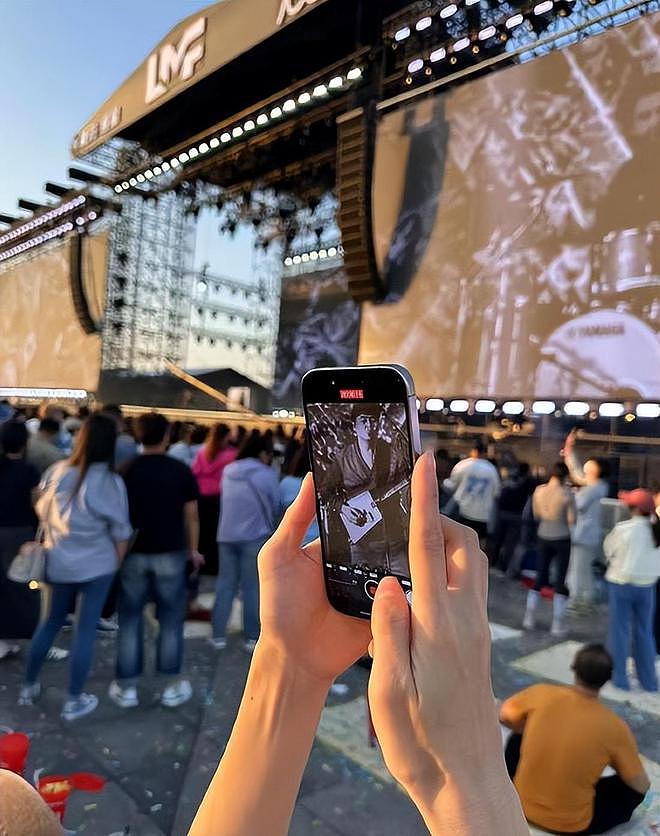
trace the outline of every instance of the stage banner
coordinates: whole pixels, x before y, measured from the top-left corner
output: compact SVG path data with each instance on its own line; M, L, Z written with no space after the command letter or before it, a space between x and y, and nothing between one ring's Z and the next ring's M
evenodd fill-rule
M342 267L309 273L284 279L282 288L279 333L277 346L275 378L273 389L273 406L293 409L301 407L300 381L305 372L315 367L352 365L356 362L359 319L359 306L349 297L347 278Z
M384 114L378 127L373 192L375 253L389 293L384 303L365 305L361 320L360 363L400 362L412 370L420 394L513 397L659 399L660 390L660 12L530 62L496 72L448 92Z
M101 354L101 335L89 331L100 326L104 307L108 242L107 232L96 236L73 239L41 248L33 257L11 261L0 268L0 385L8 387L96 389L99 377ZM80 254L75 251L79 243L82 247Z

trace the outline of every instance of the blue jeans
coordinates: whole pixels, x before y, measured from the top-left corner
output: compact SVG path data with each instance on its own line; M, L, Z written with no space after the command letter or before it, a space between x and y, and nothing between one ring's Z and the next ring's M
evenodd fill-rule
M216 597L212 620L214 638L224 638L231 613L233 602L240 588L242 594L244 635L246 639L258 639L260 630L259 613L259 592L257 566L257 556L267 538L252 541L228 543L219 543L219 569L216 590Z
M154 554L131 553L125 559L120 570L119 625L116 676L125 686L141 676L143 669L143 645L144 641L143 610L149 599L156 602L156 614L160 627L158 636L156 668L159 673L170 676L177 676L181 671L183 656L183 628L187 603L186 580L186 553L181 551Z
M64 625L69 612L74 611L77 595L81 598L78 617L71 649L69 694L74 698L80 696L91 667L97 624L114 577L114 572L83 583L51 583L50 611L33 636L28 657L26 676L26 684L34 684L37 680L47 654L60 630Z
M630 654L631 646L638 679L642 687L647 691L658 691L658 683L655 668L655 646L653 636L653 619L655 607L655 586L641 586L608 583L609 603L608 646L614 662L613 685L629 691L629 684L626 669L627 659Z

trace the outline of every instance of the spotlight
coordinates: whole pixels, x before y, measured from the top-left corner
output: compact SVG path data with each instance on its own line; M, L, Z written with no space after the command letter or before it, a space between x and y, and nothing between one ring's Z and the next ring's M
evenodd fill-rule
M225 144L231 141L231 134L228 132L223 132L220 138L220 141L224 144Z
M335 257L338 253L337 248L335 247L329 247L327 251L328 257Z
M310 259L310 260L314 261L318 260L320 254L316 251L311 251L309 255Z
M564 406L564 414L571 416L585 416L589 411L589 407L588 403L580 401L569 401Z
M256 126L254 121L253 120L249 120L245 122L244 126L243 126L245 131L248 132L254 130Z
M410 62L408 66L408 72L412 74L417 72L421 70L424 66L424 62L421 58L417 58Z
M132 187L136 186L137 182L136 178L133 177L129 179L129 185Z
M185 163L189 160L189 156L187 152L183 152L179 154L178 159L180 163Z
M453 46L453 52L457 52L462 50L469 46L471 40L467 37L464 37L455 42Z
M138 183L142 183L145 182L145 177L142 173L138 174L136 178Z
M303 253L301 256L301 260L304 264L305 263L309 262L310 258L308 253Z
M362 77L363 72L360 67L352 67L347 74L347 79L350 81L354 81Z
M121 185L115 185L114 189L116 193L121 193L122 189L123 190Z
M340 89L343 85L343 76L336 76L331 79L328 84L328 89Z
M478 37L480 41L486 40L492 37L496 34L496 30L495 26L490 25L481 30L478 34Z
M162 172L166 172L170 170L171 166L170 165L166 160L165 162L163 162L161 166Z
M401 42L410 36L411 31L409 26L405 26L397 31L394 36L394 40L397 42Z
M311 96L309 92L304 92L298 96L298 102L301 106L302 105L308 104L311 100Z
M287 113L293 112L296 108L296 102L292 99L287 99L284 103L282 107L283 111Z
M494 412L496 405L495 401L488 399L478 399L475 404L475 412L485 414Z
M601 404L598 411L601 417L619 417L624 414L625 410L623 404L606 402Z
M415 27L418 32L423 31L428 28L432 25L432 19L430 16L426 16L417 21Z
M327 250L323 248L319 250L319 258L322 259L326 259L328 256Z
M284 261L285 266L292 266L293 262L293 261L292 257L289 256L285 258Z
M465 5L469 7L474 5L478 5L480 1L481 0L465 0Z
M209 147L208 143L204 142L200 144L199 149L199 153L204 154L208 153L209 149Z
M212 150L220 146L220 140L216 137L210 138L209 145Z
M301 263L301 256L299 255L295 255L293 258L293 263L297 265Z
M441 411L444 407L444 400L440 398L429 398L426 402L425 407L427 411Z
M154 172L150 169L149 169L145 171L144 175L147 180L151 180L154 176Z
M446 50L443 46L431 52L430 56L430 61L434 63L443 59L446 57Z
M452 412L461 413L466 413L469 408L469 402L464 399L455 399L450 402L449 407Z
M440 17L444 19L449 18L457 12L457 7L453 2L440 11Z
M516 27L523 23L524 19L522 14L519 13L512 16L506 20L505 25L507 29L511 29Z
M641 403L637 405L636 410L637 417L642 418L656 418L660 417L660 404L654 403Z
M232 132L232 136L235 138L239 138L243 133L243 128L239 126L238 126L234 128Z
M539 415L547 415L552 414L555 410L555 404L553 401L545 400L535 401L532 405L532 413Z
M271 110L270 114L270 118L272 119L276 119L281 117L282 115L282 109L278 106L277 106Z
M471 50L473 54L478 54L480 51L480 49L478 45L474 45Z
M195 147L191 147L188 152L190 159L194 159L195 158L199 155L199 150Z
M92 221L96 219L98 217L97 216L96 212L92 211L88 213L88 220Z
M546 13L552 10L554 4L552 0L543 0L543 2L539 3L534 7L533 11L535 15L541 15Z
M258 115L256 122L257 122L257 125L262 126L268 123L268 118L267 114L263 113Z
M180 164L180 162L178 158L172 158L169 164L171 168L178 168Z
M519 401L508 401L503 404L502 408L502 412L506 415L521 415L524 411L524 403Z
M625 415L624 420L628 423L630 423L634 421L636 416L635 415L635 414L629 412Z

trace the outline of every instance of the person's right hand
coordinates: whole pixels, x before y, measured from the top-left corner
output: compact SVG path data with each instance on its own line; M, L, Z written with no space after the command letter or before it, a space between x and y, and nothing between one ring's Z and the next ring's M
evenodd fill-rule
M388 769L410 794L432 833L471 833L513 836L528 833L516 796L504 767L500 732L490 678L490 639L486 608L487 590L487 561L472 530L441 516L438 510L438 490L433 455L427 453L418 461L413 474L409 557L414 599L411 610L399 584L394 578L383 578L378 587L372 613L373 665L369 685L369 700L374 726Z

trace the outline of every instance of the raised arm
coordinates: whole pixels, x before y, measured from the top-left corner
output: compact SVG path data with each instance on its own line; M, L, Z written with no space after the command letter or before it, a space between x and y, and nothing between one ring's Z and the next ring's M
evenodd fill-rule
M573 483L580 486L586 485L587 483L582 465L576 455L574 448L576 437L575 431L571 431L566 439L564 447L564 460L569 470L570 477Z

